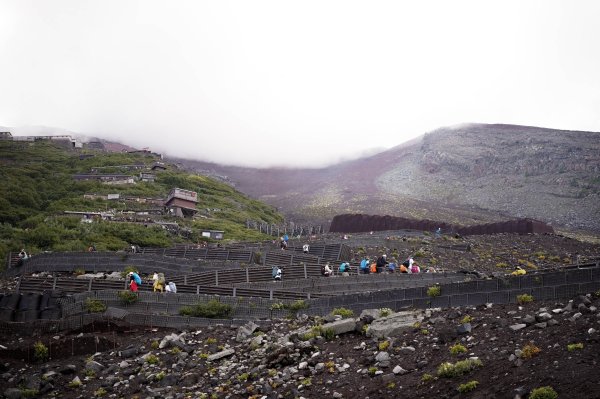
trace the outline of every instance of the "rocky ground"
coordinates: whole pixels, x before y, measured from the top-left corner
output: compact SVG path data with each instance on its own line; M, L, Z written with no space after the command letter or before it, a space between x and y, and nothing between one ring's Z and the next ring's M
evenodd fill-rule
M110 324L96 325L90 330L36 337L1 336L2 345L8 349L0 351L2 390L6 398L36 397L77 398L103 397L124 398L378 398L399 397L422 398L527 398L531 389L549 385L563 398L600 398L600 384L597 373L600 356L600 315L598 308L600 301L596 295L586 295L561 303L528 303L521 305L485 305L477 308L392 312L385 317L386 310L377 309L345 319L331 315L315 319L300 315L259 326L252 323L242 327L217 326L195 331L133 330ZM46 359L32 347L39 341L50 350L52 358ZM472 382L472 392L459 393L460 386ZM441 366L448 361L455 367Z
M562 398L600 398L600 384L597 373L600 356L600 300L597 292L560 302L533 302L520 305L489 305L476 308L436 309L425 311L405 311L381 317L389 311L377 309L339 321L330 314L317 319L298 315L239 328L224 325L189 331L145 329L114 321L94 324L83 330L29 336L0 331L0 397L13 398L37 397L74 398L106 397L117 398L378 398L399 397L422 398L526 398L533 388L551 386ZM426 235L391 234L351 235L344 241L353 248L355 261L364 255L375 256L384 253L400 259L412 254L423 265L451 270L464 269L490 274L508 272L519 263L530 272L593 259L600 253L600 245L557 235L505 235L437 238ZM4 280L3 289L13 289L15 280ZM441 366L448 361L456 366ZM458 392L471 387L471 392Z

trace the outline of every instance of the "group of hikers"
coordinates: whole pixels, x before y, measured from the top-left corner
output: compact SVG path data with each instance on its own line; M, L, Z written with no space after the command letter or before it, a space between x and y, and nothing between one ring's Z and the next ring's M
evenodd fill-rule
M173 281L165 285L165 278L164 273L160 273L154 272L152 278L153 292L159 292L176 293L177 289L176 285ZM139 287L142 283L142 279L137 272L128 272L129 282L129 287L130 291L134 292L138 291Z
M412 257L407 258L405 261L398 265L394 258L390 263L387 259L387 255L383 254L372 262L368 257L362 258L358 271L363 274L380 273L387 271L389 273L393 273L397 272L410 274L423 272L430 273L437 272L434 268L430 267L422 269ZM349 262L342 262L337 271L342 275L348 275L351 270L351 266ZM321 267L321 274L326 277L331 276L335 273L328 262Z

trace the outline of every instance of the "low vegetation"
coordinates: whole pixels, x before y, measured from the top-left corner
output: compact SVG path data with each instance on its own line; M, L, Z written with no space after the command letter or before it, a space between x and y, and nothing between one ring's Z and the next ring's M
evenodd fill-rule
M49 355L49 350L47 346L45 345L40 341L39 341L34 344L33 350L34 348L34 359L38 361L45 361L48 359Z
M198 303L194 305L182 307L179 311L179 314L183 316L187 316L209 318L226 318L230 316L233 311L233 309L231 305L223 303L215 299L213 299L205 303Z
M341 307L343 308L334 308L332 312L333 315L338 315L342 317L343 319L350 318L354 316L354 312L350 309L345 308Z
M584 348L584 344L582 343L576 343L572 344L568 344L567 346L567 350L570 352L578 350L582 350Z
M91 298L87 298L85 303L85 307L88 312L93 313L99 313L104 312L107 308L106 304L101 300Z
M124 305L130 305L138 301L138 297L137 293L131 291L125 290L118 292L118 296L121 301Z
M441 287L437 285L436 286L432 286L427 289L427 295L430 297L437 297L441 295Z
M524 359L529 359L535 356L541 352L541 349L536 346L532 343L529 343L523 347L522 350L521 355L520 357Z
M440 365L437 370L438 376L448 378L452 378L460 376L466 374L475 369L483 366L482 362L478 359L467 359L453 363L445 362Z
M107 173L135 174L118 165L143 164L149 166L157 159L143 154L113 153L89 150L67 150L49 142L39 141L29 143L8 141L1 141L0 146L0 159L4 160L0 172L0 259L5 259L8 252L16 253L23 247L33 256L43 251L84 251L93 243L98 251L122 250L133 244L143 247L168 247L180 242L196 243L201 239L199 229L225 230L227 238L241 240L260 240L268 237L255 230L245 228L246 219L279 224L284 219L274 208L245 196L228 185L204 176L190 174L173 168L156 174L156 181L122 185L107 185L97 181L75 181L74 174L90 173L91 168L100 167ZM171 233L159 226L145 225L123 222L110 222L92 218L92 223L81 223L81 217L65 215L64 210L94 212L110 210L144 210L147 205L124 200L125 197L164 198L173 187L197 191L201 199L198 209L203 218L196 221L179 219L174 221L190 233ZM92 199L83 198L88 192L100 195L120 194L120 200ZM78 156L84 153L93 156L83 159Z
M459 385L457 389L460 393L465 393L473 391L479 384L479 382L475 380L473 380L463 384Z
M450 347L450 352L452 355L456 355L460 354L465 353L467 352L467 348L461 344L459 343L458 343Z
M550 386L543 386L545 387L541 387L533 389L530 394L528 398L529 399L557 399L558 395L556 391Z
M522 304L533 302L534 299L532 295L526 294L521 294L516 297L517 301L517 303Z

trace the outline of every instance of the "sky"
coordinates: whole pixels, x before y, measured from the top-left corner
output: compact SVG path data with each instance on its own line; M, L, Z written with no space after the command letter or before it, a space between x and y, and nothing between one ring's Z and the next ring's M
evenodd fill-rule
M37 0L0 0L0 126L22 128L45 126L116 141L178 157L245 166L321 167L380 149L390 148L437 128L471 122L519 124L561 129L600 131L600 0L416 1L284 1Z

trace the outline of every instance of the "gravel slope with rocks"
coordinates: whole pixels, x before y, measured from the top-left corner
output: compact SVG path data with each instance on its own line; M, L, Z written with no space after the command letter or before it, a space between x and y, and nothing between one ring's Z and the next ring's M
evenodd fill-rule
M600 384L597 375L599 357L600 301L596 295L589 294L563 303L535 301L521 305L486 305L476 308L395 312L377 309L345 319L331 314L319 319L300 315L259 325L250 322L244 327L216 326L194 331L137 330L97 325L94 330L38 337L1 336L3 346L9 349L0 351L2 390L5 398L20 398L38 392L37 397L76 398L104 397L125 398L376 398L399 397L424 398L524 398L536 387L551 386L560 397L585 398L600 398ZM60 347L59 358L36 360L32 346L37 341ZM459 385L477 381L472 392L458 393ZM440 368L446 361L455 364L466 360L453 369L446 365L444 373Z

